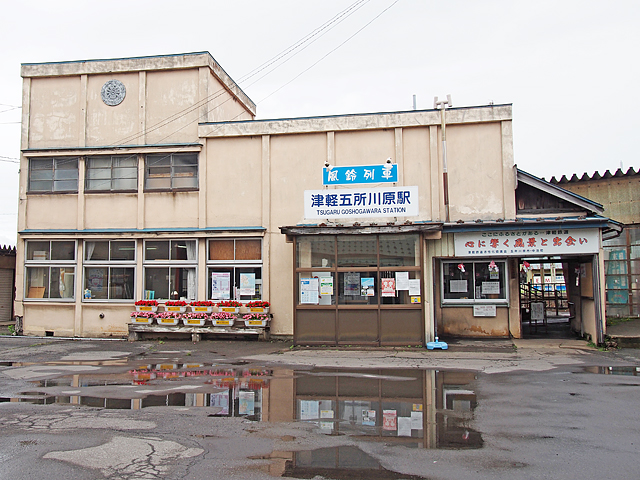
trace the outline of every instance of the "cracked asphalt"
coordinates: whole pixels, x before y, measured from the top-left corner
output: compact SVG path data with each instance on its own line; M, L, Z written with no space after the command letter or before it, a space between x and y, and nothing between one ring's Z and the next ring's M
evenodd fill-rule
M624 349L605 353L589 348L582 342L555 343L510 341L460 342L447 351L430 352L419 349L291 349L287 342L242 342L238 341L164 342L71 341L0 337L0 479L43 479L72 478L95 479L174 479L183 478L267 479L284 474L294 458L303 459L302 453L352 445L378 463L379 478L477 479L550 478L556 479L637 478L637 459L640 452L640 402L639 351ZM131 381L132 372L144 372L150 364L159 367L186 364L270 370L272 403L294 404L297 381L303 373L325 369L383 373L420 370L471 373L472 382L462 391L473 390L477 403L474 413L462 419L465 427L482 435L481 448L412 448L385 439L375 440L352 434L328 435L319 433L316 425L291 418L256 421L244 416L220 417L216 408L191 405L151 405L138 409L114 408L68 403L47 404L43 397L131 399L131 403L151 396L170 398L175 390L206 394L217 391L209 378L188 377L137 383ZM339 468L329 478L347 478ZM99 378L99 382L83 384L82 379Z

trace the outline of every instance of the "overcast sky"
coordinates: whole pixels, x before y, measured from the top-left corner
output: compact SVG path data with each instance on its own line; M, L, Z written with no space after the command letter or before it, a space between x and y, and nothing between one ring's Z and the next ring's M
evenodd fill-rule
M640 62L640 1L496 0L365 0L316 38L315 42L262 79L259 74L240 85L257 105L257 118L273 118L409 110L416 94L418 110L433 108L433 97L451 94L454 106L513 103L514 154L518 167L536 176L548 178L640 167L638 129ZM18 192L18 165L10 160L19 158L20 124L21 81L20 63L112 58L208 51L236 81L354 4L355 0L333 0L139 1L117 2L57 1L8 2L3 6L0 75L0 245L15 245Z

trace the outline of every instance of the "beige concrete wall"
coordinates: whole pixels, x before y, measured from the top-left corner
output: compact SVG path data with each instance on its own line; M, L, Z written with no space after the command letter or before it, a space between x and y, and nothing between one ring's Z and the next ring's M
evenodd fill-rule
M84 210L84 228L89 229L120 228L136 228L137 222L137 194L130 194L121 193L117 194L93 194L84 196L85 207Z
M496 317L473 317L473 307L470 306L466 307L442 307L439 312L442 320L442 331L438 327L439 334L457 336L480 337L509 337L509 308L498 306L496 310Z
M262 222L262 204L263 176L261 160L262 144L262 137L248 137L244 138L208 140L207 145L207 158L200 161L207 163L206 196L207 226L260 226Z
M430 147L430 129L424 128L407 128L402 130L402 177L401 181L405 185L409 185L413 182L420 185L419 194L419 202L424 213L420 216L425 220L431 220L438 217L439 209L439 202L432 206L432 191L434 190L439 193L438 184L434 187L431 183L438 180L438 175L432 176L432 168L438 168L438 159L431 156Z
M26 210L26 229L77 229L78 195L74 194L68 194L66 195L29 195Z
M32 79L30 93L30 115L28 120L29 136L28 148L57 147L66 147L77 146L81 133L84 121L81 103L81 84L79 75L74 77L42 78Z
M136 145L144 143L144 139L138 136L141 130L139 119L140 110L139 93L139 73L129 73L94 75L89 75L87 79L86 98L86 146L101 146L127 144ZM108 81L113 79L121 81L126 89L126 95L122 103L116 106L108 106L102 101L101 92L103 85Z
M199 84L198 70L194 69L157 72L147 72L146 77L146 96L145 100L146 124L146 144L186 143L196 141L198 137L197 126L200 115L198 108L191 108L198 102Z
M107 337L111 336L118 337L126 336L128 332L127 324L129 320L129 316L133 309L130 305L96 304L83 304L81 308L82 310L82 329L77 335L88 337ZM101 313L104 317L100 318Z
M175 228L179 227L194 228L198 228L198 219L199 215L198 204L198 192L160 192L144 194L144 228Z
M446 128L450 208L450 221L465 220L505 218L505 212L503 184L503 175L512 173L503 169L501 127L499 123L471 125L453 125ZM515 188L512 202L515 206Z
M73 303L61 303L57 304L37 302L26 303L24 307L24 317L30 321L24 323L24 334L28 335L45 336L45 331L53 331L55 336L74 336L74 319L75 307Z

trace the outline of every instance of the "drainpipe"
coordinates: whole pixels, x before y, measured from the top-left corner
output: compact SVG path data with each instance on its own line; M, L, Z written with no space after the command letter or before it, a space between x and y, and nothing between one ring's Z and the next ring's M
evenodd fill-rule
M434 99L434 109L439 109L441 113L442 142L443 162L443 188L445 212L445 220L446 224L450 221L449 208L448 179L447 150L446 149L446 128L445 113L446 107L452 107L451 95L447 94L447 100L443 101L438 101L437 95Z

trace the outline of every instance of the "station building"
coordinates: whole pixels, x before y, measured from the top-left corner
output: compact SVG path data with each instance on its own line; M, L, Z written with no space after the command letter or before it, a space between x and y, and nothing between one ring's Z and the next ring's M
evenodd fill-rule
M602 206L520 170L514 164L511 105L502 105L284 119L255 120L256 106L207 52L180 55L22 65L23 107L15 311L26 334L83 337L124 336L134 302L143 298L198 300L229 298L245 302L260 299L271 302L271 335L292 336L298 344L339 345L423 345L437 336L522 337L522 312L518 274L524 261L557 262L566 266L567 291L574 308L572 319L574 329L600 343L605 333L602 241L620 234L620 226L601 216Z

